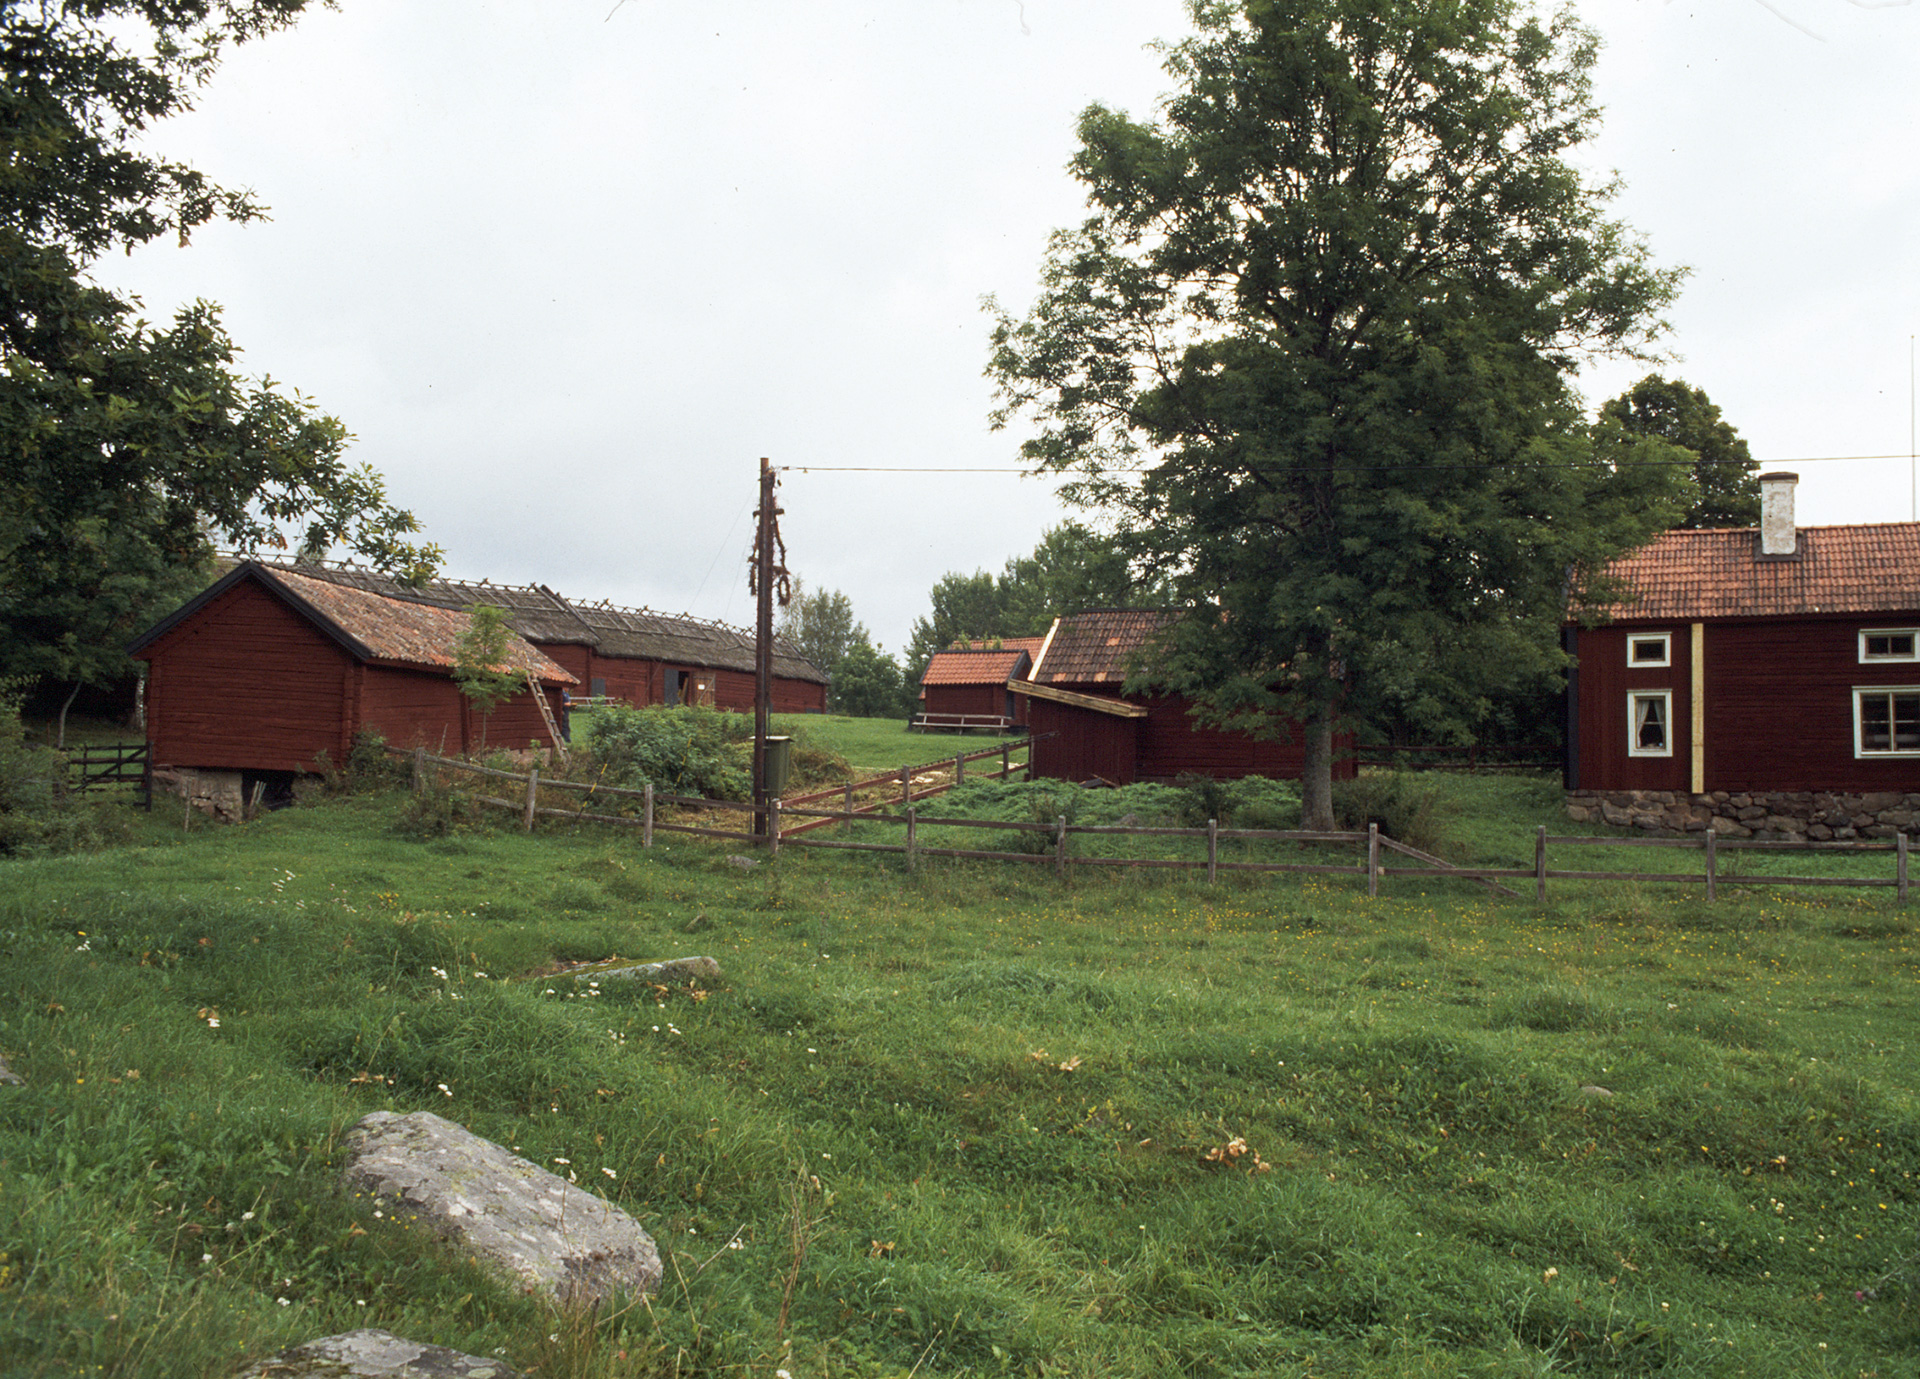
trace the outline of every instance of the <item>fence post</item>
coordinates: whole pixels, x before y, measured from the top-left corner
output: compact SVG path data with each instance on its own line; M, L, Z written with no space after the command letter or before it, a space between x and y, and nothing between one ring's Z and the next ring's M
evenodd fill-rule
M900 771L901 789L901 803L903 807L909 806L912 800L911 789L911 782L912 772L911 767L903 766Z
M531 765L527 776L523 820L523 832L531 833L534 825L539 774L538 765Z
M416 794L425 792L426 787L425 758L425 751L424 746L416 746L413 756L413 789Z
M1379 871L1379 845L1378 824L1370 821L1368 833L1367 867L1368 893L1370 898L1377 898Z
M844 787L844 813L851 815L854 809L854 795L852 783L848 781ZM843 834L851 832L852 820L849 818L842 821Z
M643 807L643 848L650 849L653 841L654 821L654 787L652 781L647 781L644 786Z
M916 864L917 830L916 810L910 806L906 810L905 856L908 869L912 871Z
M1217 873L1218 820L1210 817L1207 822L1207 879L1209 886L1216 881Z
M768 807L768 838L769 854L771 858L777 858L779 853L780 837L780 800L776 797L770 797Z
M1002 761L1002 770L999 777L1004 781L1010 776L1011 767L1010 762L1010 748L1004 741L1001 749Z
M1909 843L1908 834L1903 831L1896 835L1897 859L1897 902L1903 905L1907 903L1908 891L1908 853Z
M956 755L954 762L954 785L957 787L964 783L965 755Z
M1547 872L1546 857L1547 830L1545 825L1540 825L1537 830L1535 863L1536 901L1537 905L1544 906L1546 901Z
M1055 847L1055 870L1057 878L1064 880L1067 874L1067 824L1066 815L1057 815Z
M1717 848L1717 832L1709 826L1705 840L1705 892L1707 900L1712 901L1716 899Z

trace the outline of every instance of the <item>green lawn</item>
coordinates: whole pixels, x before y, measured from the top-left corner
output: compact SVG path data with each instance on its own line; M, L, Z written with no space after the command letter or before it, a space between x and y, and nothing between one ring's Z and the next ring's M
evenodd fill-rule
M905 719L863 719L829 715L783 715L773 718L773 730L822 745L842 755L858 774L866 775L906 766L918 766L993 747L1003 739L989 734L920 733L907 730Z
M1920 946L1887 893L1747 892L1713 905L1679 890L1562 884L1544 911L1456 882L1394 881L1371 903L1358 880L1098 872L1059 885L1049 870L784 851L779 863L742 871L723 848L581 831L467 833L418 843L393 832L404 800L385 795L284 812L245 827L183 829L170 810L137 822L137 846L89 857L0 862L0 1048L27 1085L0 1089L0 1374L208 1375L291 1342L366 1325L490 1355L542 1375L1528 1375L1889 1376L1920 1371L1915 1229L1920 1223ZM672 1262L659 1298L611 1316L557 1318L331 1193L340 1131L380 1108L433 1110L591 1183L641 1218ZM1527 850L1552 793L1539 783L1452 781L1459 853ZM729 976L713 993L595 990L550 975L558 962L715 954Z

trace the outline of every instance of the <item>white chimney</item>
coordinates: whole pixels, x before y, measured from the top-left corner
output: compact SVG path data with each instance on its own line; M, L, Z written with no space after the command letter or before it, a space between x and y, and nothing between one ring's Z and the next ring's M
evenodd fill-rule
M1795 555L1797 548L1794 503L1794 492L1799 476L1789 472L1775 472L1759 475L1758 480L1761 491L1760 555L1783 557Z

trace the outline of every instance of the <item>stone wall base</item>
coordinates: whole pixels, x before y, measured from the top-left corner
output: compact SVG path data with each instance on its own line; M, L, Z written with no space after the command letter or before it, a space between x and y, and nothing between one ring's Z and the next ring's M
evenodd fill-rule
M1920 815L1920 793L1754 792L1573 791L1567 794L1568 816L1576 822L1631 827L1662 836L1679 836L1711 830L1722 836L1772 841L1882 839L1913 832Z
M152 783L155 794L164 792L184 799L187 806L225 822L240 822L245 814L241 771L175 767L163 767L153 771Z

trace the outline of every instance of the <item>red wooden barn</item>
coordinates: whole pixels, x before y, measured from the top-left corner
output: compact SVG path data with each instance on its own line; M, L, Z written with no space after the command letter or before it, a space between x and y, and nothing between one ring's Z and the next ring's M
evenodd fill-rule
M1609 619L1601 626L1568 626L1564 640L1576 663L1569 679L1566 785L1574 791L1652 791L1694 796L1757 792L1920 792L1920 525L1912 523L1795 528L1792 473L1762 475L1763 519L1760 529L1675 530L1613 563L1607 572L1624 592L1619 603L1587 611Z
M514 630L579 680L575 693L620 700L637 706L695 704L742 712L753 711L755 690L754 634L719 623L597 603L577 603L542 585L516 586L440 579L412 592L384 575L356 566L298 566L308 577L396 597L415 598L460 611L481 603L504 608ZM824 712L828 677L789 647L775 644L771 706L776 713Z
M976 727L1003 730L1027 723L1027 698L1013 693L1009 682L1026 679L1034 655L1044 638L1009 640L996 647L984 643L934 653L921 679L920 710L913 720L913 727L966 729Z
M514 748L551 744L544 718L529 691L500 703L484 721L451 679L457 641L468 625L466 613L419 600L387 596L248 560L143 634L128 650L148 664L146 687L148 734L154 766L244 773L279 784L319 768L321 755L336 766L344 763L357 733L373 730L395 745L424 744L436 751L471 751L486 742ZM534 677L557 715L563 691L576 677L517 636L508 647L510 668Z
M1296 727L1290 739L1256 739L1244 733L1202 726L1189 715L1190 701L1181 695L1122 691L1125 680L1151 655L1154 642L1176 613L1153 610L1096 610L1056 619L1027 681L1011 687L1030 699L1032 776L1086 781L1098 778L1117 785L1141 781L1170 781L1186 773L1229 779L1252 775L1297 779L1303 768L1303 736ZM1335 779L1349 779L1354 775L1350 738L1336 737Z

